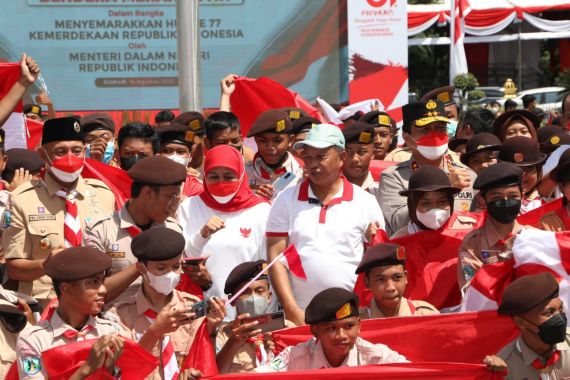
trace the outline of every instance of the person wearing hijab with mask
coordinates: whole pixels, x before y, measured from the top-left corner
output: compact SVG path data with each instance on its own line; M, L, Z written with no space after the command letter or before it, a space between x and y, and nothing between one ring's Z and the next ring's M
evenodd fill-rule
M270 332L264 333L258 327L258 321L248 322L244 319L269 313L269 310L273 295L272 294L268 275L264 274L249 286L233 303L237 311L237 316L232 322L221 324L216 339L216 358L220 373L250 372L259 365L264 365L273 359L273 352L275 346ZM262 260L241 263L232 270L226 281L224 291L229 297L236 294L267 266L267 262ZM295 327L292 322L285 320L285 327Z
M540 228L544 230L557 232L570 230L570 154L570 150L566 150L561 156L558 165L549 174L549 178L556 183L561 193L563 194L562 207L543 216L540 221Z
M445 172L438 168L426 166L418 169L411 175L408 189L400 192L400 195L407 197L408 207L408 212L410 220L407 226L403 227L394 234L391 238L397 238L423 231L433 230L437 231L444 228L459 230L471 229L475 225L477 221L469 216L454 214L454 195L462 191L458 188L452 187Z
M159 367L145 379L153 380L178 378L180 364L184 362L198 330L205 317L197 314L193 307L200 299L175 289L180 279L182 255L185 243L184 238L180 233L165 227L157 227L143 231L132 240L131 249L137 260L136 267L143 279L135 295L117 305L110 313L118 315L121 322L129 333L127 336L159 359ZM209 336L214 335L225 314L224 300L215 297L207 301L206 326Z
M538 142L525 137L517 136L504 141L500 148L498 158L500 161L509 162L523 170L522 184L523 196L520 215L542 206L545 202L540 196L537 190L542 171L542 167L547 157L544 153L540 152Z
M518 136L523 136L532 139L538 143L537 131L540 126L540 121L536 115L528 110L517 109L515 110L507 111L500 116L494 121L492 126L493 132L502 142L510 138Z
M245 172L243 157L237 149L228 145L219 145L208 151L204 163L204 191L198 196L190 197L183 201L178 210L177 218L182 227L186 242L185 259L205 259L205 264L212 277L211 287L205 290L204 296L224 296L224 286L230 272L240 263L265 258L266 248L265 227L270 208L269 202L265 199L253 194L248 185L248 177ZM234 318L233 310L229 310L230 317Z
M39 300L42 305L46 305L55 295L51 281L45 274L44 265L59 248L82 245L85 226L91 219L103 214L112 213L115 207L115 198L113 193L102 181L80 177L84 164L86 147L82 128L77 118L67 117L47 120L43 127L41 147L39 153L47 168L42 180L32 180L21 185L11 193L10 221L4 225L2 243L8 276L19 283L19 290Z
M472 185L476 177L475 173L461 163L457 154L448 150L447 119L444 115L443 103L437 100L430 100L422 102L410 103L403 107L403 137L412 152L411 159L385 169L382 173L377 198L386 219L387 231L391 235L409 223L407 199L398 193L408 189L408 183L412 174L421 167L428 166L435 167L443 170L448 176L451 186L462 190L454 197L454 206L456 210L466 211L470 209L474 194Z

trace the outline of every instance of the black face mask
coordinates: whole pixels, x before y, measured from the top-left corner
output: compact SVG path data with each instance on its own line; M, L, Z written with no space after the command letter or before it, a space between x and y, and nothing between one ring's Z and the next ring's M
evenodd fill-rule
M26 317L23 313L1 312L0 315L0 320L4 327L10 332L16 334L23 330L26 325L27 321Z
M567 322L567 318L565 313L557 313L545 321L540 325L536 325L528 320L526 321L538 327L539 331L537 334L542 341L547 344L552 345L563 342L566 338Z
M120 165L123 170L129 170L138 160L142 158L141 156L135 155L136 156L124 157L120 157Z
M490 216L494 219L500 223L504 224L508 224L513 223L520 211L521 205L521 199L500 199L487 203L487 210Z

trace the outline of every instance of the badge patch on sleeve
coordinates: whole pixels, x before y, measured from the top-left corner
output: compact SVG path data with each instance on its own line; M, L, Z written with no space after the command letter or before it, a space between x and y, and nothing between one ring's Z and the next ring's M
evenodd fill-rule
M39 373L41 370L41 364L40 357L36 356L28 356L20 359L22 368L25 374L28 375L33 375Z
M286 368L288 364L289 359L288 355L287 357L285 357L282 352L281 354L277 356L269 363L269 367L277 371L281 371L282 369Z

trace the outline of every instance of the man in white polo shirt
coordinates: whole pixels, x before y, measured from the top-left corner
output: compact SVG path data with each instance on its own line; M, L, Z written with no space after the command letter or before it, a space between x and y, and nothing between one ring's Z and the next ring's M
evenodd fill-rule
M294 149L302 149L301 157L304 161L307 179L294 187L288 188L278 195L270 212L266 230L268 259L272 260L290 244L294 244L299 254L302 266L307 278L305 280L289 274L285 260L273 266L270 272L271 281L288 319L297 324L304 324L304 310L314 296L322 290L333 287L339 287L352 291L356 278L354 272L362 257L365 242L372 239L379 229L384 229L384 219L380 208L374 196L347 181L341 174L343 165L347 158L344 136L338 127L321 123L310 130L306 139L295 144Z

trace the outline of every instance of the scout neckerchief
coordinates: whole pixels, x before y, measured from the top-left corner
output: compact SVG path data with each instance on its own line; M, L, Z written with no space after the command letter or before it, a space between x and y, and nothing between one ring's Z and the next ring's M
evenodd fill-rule
M141 228L133 224L133 225L126 227L125 228L131 237L132 238L136 237L136 236L142 232ZM126 209L126 206L119 211L119 216L121 220L124 220L125 218L124 210Z
M161 347L161 355L162 359L161 361L163 368L164 378L169 380L174 379L178 379L179 372L180 372L175 353L173 345L169 335L165 335L160 339ZM151 324L154 323L157 317L157 313L151 309L147 309L144 313L144 315Z
M252 163L254 172L257 177L269 181L273 180L287 172L286 165L290 159L288 153L286 153L286 158L283 163L280 167L274 169L265 163L261 156L257 152L253 158Z
M273 358L273 352L269 352L269 355L267 352L264 345L264 334L258 334L249 338L247 342L254 345L255 349L256 361L256 367L260 367L269 363Z
M74 247L82 245L82 233L78 213L78 208L76 198L78 194L76 190L67 191L63 189L55 191L55 195L64 199L65 203L64 230L64 242L66 247Z

